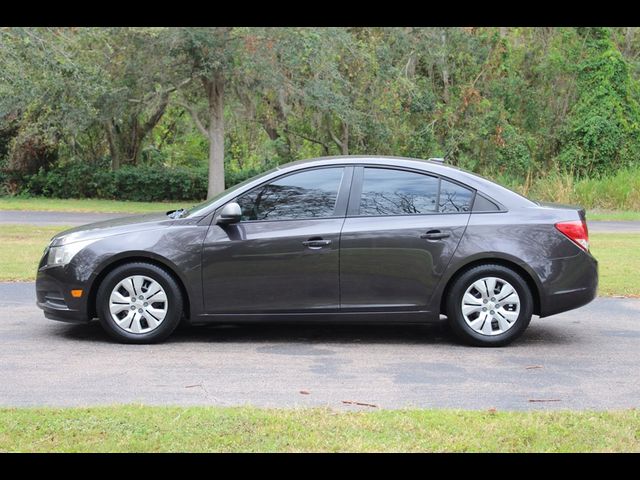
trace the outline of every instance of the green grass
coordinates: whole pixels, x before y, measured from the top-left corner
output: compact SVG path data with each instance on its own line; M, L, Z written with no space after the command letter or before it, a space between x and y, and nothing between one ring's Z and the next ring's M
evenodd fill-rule
M592 233L590 236L592 252L599 262L600 276L599 295L608 295L640 296L640 234L624 234ZM4 246L0 251L0 281L23 281L34 280L38 262L45 246L54 234L69 227L41 227L22 225L0 225L0 244Z
M640 296L640 234L622 234L590 233L591 251L599 263L599 295L609 296L611 295Z
M38 263L46 246L53 235L70 227L53 226L43 227L24 225L0 225L0 260L0 281L13 281L34 280Z
M587 221L595 220L604 221L640 221L640 211L619 211L597 210L587 210Z
M582 206L589 210L620 211L640 212L640 167L619 170L606 177L577 179L568 173L549 172L542 178L521 180L513 177L508 174L500 174L490 175L495 181L524 195L533 200L548 201Z
M250 407L154 407L138 405L103 407L55 409L50 408L0 409L0 452L169 452L178 451L209 452L517 452L636 452L640 450L640 412L633 410L605 412L497 412L441 410L385 410L369 412L338 412L328 409L261 409Z
M201 201L146 202L118 201L114 200L92 199L57 199L41 197L32 197L28 198L16 197L6 197L0 197L0 211L5 210L57 211L72 212L122 213L146 213L163 212L174 209L181 208L186 208L201 203Z

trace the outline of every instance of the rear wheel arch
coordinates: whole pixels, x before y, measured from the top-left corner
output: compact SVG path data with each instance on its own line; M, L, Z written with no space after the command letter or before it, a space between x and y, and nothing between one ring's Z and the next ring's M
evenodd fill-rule
M541 302L540 287L533 277L533 274L515 262L504 258L480 258L461 266L447 279L446 284L440 296L440 314L446 314L447 307L446 302L450 289L459 277L466 272L478 266L485 265L497 265L509 268L520 275L526 282L531 292L533 299L533 313L540 316L541 306Z
M187 320L190 316L190 300L189 293L185 286L184 282L171 266L155 258L143 256L130 256L120 258L103 267L97 275L91 285L88 298L87 310L90 318L95 318L97 315L97 308L96 303L97 293L103 280L110 272L119 267L129 263L145 263L153 265L162 269L174 279L179 287L183 298L183 313Z

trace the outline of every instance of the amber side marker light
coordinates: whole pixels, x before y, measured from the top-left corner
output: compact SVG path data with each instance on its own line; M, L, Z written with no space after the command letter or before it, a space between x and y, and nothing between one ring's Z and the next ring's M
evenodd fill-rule
M83 290L81 289L74 289L76 290L71 290L71 293L72 297L76 298L80 298L82 296L83 292Z

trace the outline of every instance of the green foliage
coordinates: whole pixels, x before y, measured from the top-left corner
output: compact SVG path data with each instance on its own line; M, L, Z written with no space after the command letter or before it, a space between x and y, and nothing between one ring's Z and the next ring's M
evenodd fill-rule
M202 169L188 169L183 167L167 168L156 168L151 166L137 167L123 167L115 172L103 169L96 169L81 163L68 163L47 171L42 170L37 174L26 179L26 191L30 194L58 198L99 198L138 201L187 200L205 199L207 188L207 171Z
M422 158L444 155L449 163L498 177L516 186L551 185L559 178L609 177L619 170L640 166L640 28L452 28L446 27L412 28L351 27L311 28L216 27L212 28L8 28L0 30L0 56L4 59L0 80L0 167L3 192L13 194L29 188L69 196L132 197L140 194L115 179L138 173L110 174L108 169L139 167L153 179L138 185L153 185L158 171L169 169L188 179L159 190L173 196L199 188L185 173L188 168L200 177L208 167L210 107L206 84L214 72L224 79L224 174L227 185L277 164L321 155L358 154L399 155ZM87 164L86 171L75 170L69 179L54 174L69 163ZM26 173L46 170L31 179Z
M24 176L18 180L14 178L14 182L23 184L24 188L16 193L57 198L96 198L151 202L167 200L197 200L206 198L208 174L206 168L192 168L180 167L162 168L150 165L136 167L126 166L114 172L107 169L94 167L80 162L69 162L48 170L41 169L37 174ZM233 168L226 169L225 183L227 188L261 173L265 168L255 166L243 169Z
M564 131L563 147L558 157L559 165L578 174L603 173L613 169L638 163L640 128L640 106L637 101L638 93L637 82L633 81L628 64L613 42L609 30L602 28L591 28L584 31L586 49L584 61L578 65L577 80L577 100L572 110Z

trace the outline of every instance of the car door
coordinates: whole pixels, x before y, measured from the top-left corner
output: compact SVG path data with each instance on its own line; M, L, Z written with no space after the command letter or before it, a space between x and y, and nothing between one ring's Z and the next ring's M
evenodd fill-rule
M285 175L242 194L234 199L242 208L242 222L229 225L211 225L203 244L203 290L205 311L209 313L261 313L330 312L339 310L339 238L345 215L353 167L332 166L304 170Z
M466 228L475 191L439 177L416 171L372 166L356 168L348 211L341 236L340 280L341 298L341 311L428 310L430 299Z

